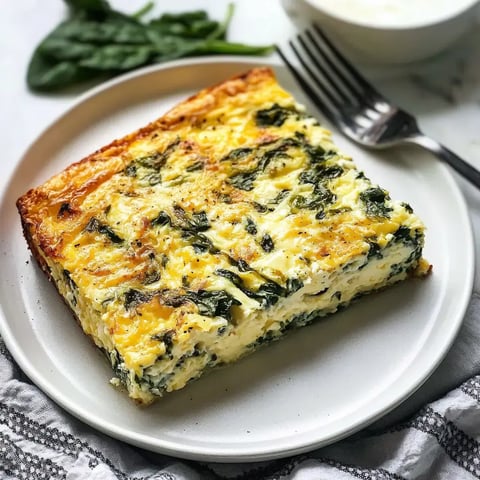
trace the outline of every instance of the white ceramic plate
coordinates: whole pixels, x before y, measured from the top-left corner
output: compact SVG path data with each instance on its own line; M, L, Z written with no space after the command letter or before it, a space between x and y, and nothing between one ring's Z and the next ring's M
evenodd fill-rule
M138 446L176 456L214 461L252 461L294 454L333 442L363 427L399 404L433 372L453 341L461 323L470 296L473 277L473 240L465 204L447 169L437 161L417 151L375 154L359 149L337 134L336 140L374 180L391 191L392 197L409 202L424 220L428 228L425 256L434 264L433 275L424 280L413 280L363 299L341 313L296 332L281 341L229 367L214 372L178 392L166 396L150 408L141 409L107 383L112 373L104 358L85 337L60 298L31 259L22 234L14 203L17 197L86 154L152 120L189 94L267 61L263 60L217 58L173 63L136 72L91 91L41 135L22 158L0 203L1 302L0 331L15 359L35 383L64 408L97 429ZM280 82L313 112L317 114L283 66L274 66Z

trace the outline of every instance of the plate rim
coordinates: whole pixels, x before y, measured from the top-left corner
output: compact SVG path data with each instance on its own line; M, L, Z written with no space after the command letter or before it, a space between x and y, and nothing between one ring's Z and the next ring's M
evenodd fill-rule
M431 363L429 368L413 376L414 380L409 382L411 387L396 395L396 400L353 423L349 427L325 440L296 444L278 451L274 448L252 449L244 449L239 455L232 451L228 453L216 453L207 447L199 446L194 450L182 448L181 442L174 445L171 441L158 438L152 443L146 435L133 432L84 411L73 402L54 384L43 378L42 373L29 360L11 329L1 304L0 305L0 333L8 349L17 363L38 388L44 392L49 398L74 416L97 430L130 444L165 454L188 459L227 462L236 462L257 461L284 457L312 450L330 444L348 436L385 415L411 396L426 381L439 365L453 344L462 324L471 296L473 288L475 268L475 255L473 231L466 201L452 174L446 166L439 162L437 167L449 186L451 194L461 208L458 214L468 236L467 240L463 246L463 250L468 262L465 267L468 275L462 297L456 300L457 308L456 320L449 332L449 338L437 353L436 361ZM263 65L287 69L276 57L259 58L242 56L207 56L207 57L183 59L138 69L105 82L85 92L36 134L16 163L6 182L4 191L0 194L0 207L4 205L12 184L26 158L43 136L72 113L79 106L88 100L130 80L157 72L208 64L248 64L252 67ZM334 133L339 131L333 126Z

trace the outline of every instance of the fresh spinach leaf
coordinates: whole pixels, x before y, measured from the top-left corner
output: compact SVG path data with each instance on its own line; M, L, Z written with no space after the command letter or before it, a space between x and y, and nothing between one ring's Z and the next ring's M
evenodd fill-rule
M192 55L217 54L253 54L260 55L268 53L272 50L271 46L253 46L228 42L224 39L233 14L233 4L229 5L224 20L220 22L210 19L205 11L195 11L178 14L165 14L148 22L143 21L143 17L154 7L151 1L132 15L125 14L112 8L107 0L64 0L69 9L69 18L56 27L40 44L34 51L27 70L27 83L30 88L37 91L47 91L56 90L89 80L100 80L144 65Z
M85 58L93 54L96 48L95 45L73 41L69 39L58 36L51 36L39 45L39 53L47 58L51 58L63 61L76 61Z
M95 16L100 16L100 18L104 18L102 16L110 14L111 9L109 3L105 0L65 0L65 2L70 9L75 13L81 12L89 14Z
M41 91L47 91L54 90L79 82L85 81L95 76L94 73L72 61L58 60L52 60L40 53L38 48L30 61L27 72L27 83L31 89Z
M60 24L58 28L48 37L41 43L43 44L53 38L80 42L84 42L95 45L121 44L132 45L144 45L148 43L148 38L143 24L130 22L117 19L106 22L99 22L75 18Z
M147 64L152 54L152 48L148 46L118 45L106 45L95 50L93 54L86 58L79 60L80 67L92 69L100 72L103 71L109 72L118 71L127 71L143 65Z

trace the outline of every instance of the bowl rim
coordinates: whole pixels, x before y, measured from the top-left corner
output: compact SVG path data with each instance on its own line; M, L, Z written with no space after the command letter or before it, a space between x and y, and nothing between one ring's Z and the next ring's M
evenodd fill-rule
M426 28L441 24L454 19L464 14L474 8L480 6L480 0L471 0L459 9L457 9L447 14L444 14L429 20L419 21L397 25L388 23L383 25L378 23L365 21L358 21L335 12L328 7L323 6L316 0L304 0L310 7L321 12L326 15L338 21L354 26L367 28L380 31L408 31L422 28Z

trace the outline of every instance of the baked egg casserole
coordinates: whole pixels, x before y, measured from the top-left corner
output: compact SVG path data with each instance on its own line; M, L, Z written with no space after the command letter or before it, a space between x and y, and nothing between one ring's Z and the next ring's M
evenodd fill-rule
M270 68L258 68L197 93L146 127L106 146L23 195L17 202L28 246L88 336L105 353L114 370L113 384L124 386L133 400L145 405L167 392L178 390L213 367L228 364L293 330L335 311L363 295L430 270L423 257L424 226L408 204L391 200L388 192L370 181L332 142L331 135L278 84Z

